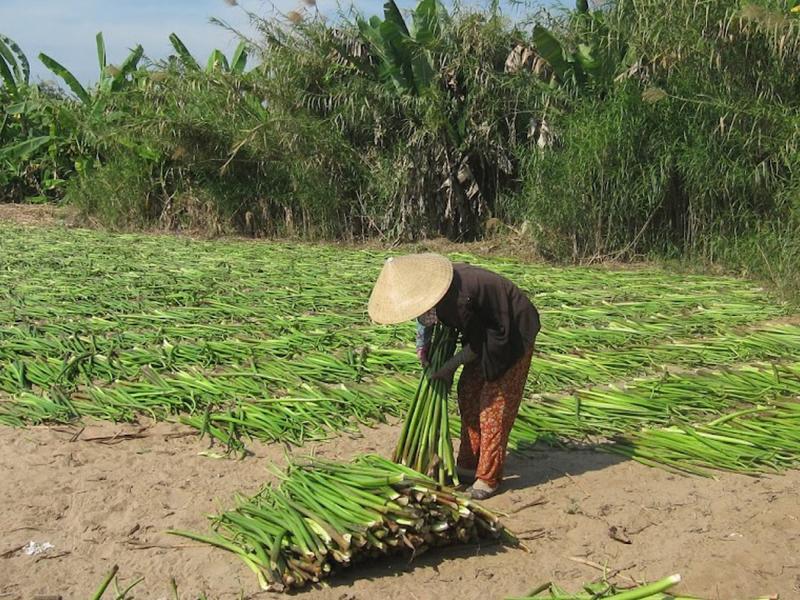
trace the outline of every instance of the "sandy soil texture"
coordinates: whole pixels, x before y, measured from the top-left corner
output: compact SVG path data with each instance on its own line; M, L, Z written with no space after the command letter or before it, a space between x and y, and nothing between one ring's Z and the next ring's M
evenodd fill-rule
M75 211L68 207L58 207L51 205L41 205L19 204L6 203L0 202L0 222L7 222L20 225L39 226L50 226L68 224L74 223L75 215Z
M548 579L573 587L599 577L604 565L621 582L659 578L676 572L684 576L683 590L715 600L743 599L776 592L784 599L800 598L800 472L760 478L721 474L717 480L683 477L589 450L558 450L543 448L525 457L509 457L504 492L487 503L491 508L509 513L505 522L524 539L531 552L491 545L456 548L424 554L413 562L386 561L337 576L328 586L301 593L297 597L341 600L382 598L415 599L497 599L525 592ZM89 598L113 565L119 564L121 583L146 578L135 589L136 598L171 598L171 577L176 581L182 599L207 598L275 597L279 594L258 593L255 578L236 558L225 552L163 533L168 528L208 531L205 515L232 505L234 492L253 493L269 478L268 461L284 464L286 449L277 445L253 447L254 455L242 461L204 457L205 443L178 425L162 423L138 426L91 422L83 430L62 428L0 429L0 600L11 600L60 595L65 599ZM365 430L362 437L341 437L295 451L345 459L363 451L389 454L398 431L394 425ZM21 548L31 541L55 546L39 556L27 556Z

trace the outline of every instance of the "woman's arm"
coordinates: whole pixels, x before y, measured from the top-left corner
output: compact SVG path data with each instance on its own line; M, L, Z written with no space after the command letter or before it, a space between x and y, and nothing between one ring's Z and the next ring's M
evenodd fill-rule
M435 373L431 375L431 379L445 382L449 387L452 383L455 373L459 366L472 362L478 358L478 354L468 345L465 344L462 349L451 358Z
M433 326L426 326L417 321L416 324L416 350L418 358L423 366L427 366L428 362L428 353L432 337L433 330Z

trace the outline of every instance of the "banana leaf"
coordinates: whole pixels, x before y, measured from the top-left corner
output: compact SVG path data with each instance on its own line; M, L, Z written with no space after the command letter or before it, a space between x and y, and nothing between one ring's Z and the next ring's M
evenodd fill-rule
M379 27L379 33L385 49L386 60L382 70L384 75L393 81L399 91L417 94L413 70L412 57L406 44L407 37L403 34L402 28L392 21L384 20Z
M52 138L49 136L41 136L27 139L23 141L6 147L0 150L0 157L13 162L27 158L37 150L50 142Z
M224 72L228 72L231 68L228 64L228 60L222 52L221 50L215 49L208 58L208 63L206 66L206 74L219 69Z
M539 53L551 66L558 80L563 82L568 78L571 66L564 56L564 51L559 41L545 28L539 25L535 25L533 33L533 38L536 48Z
M7 62L5 56L0 52L0 77L12 95L16 97L18 92L17 84L12 72L11 68Z
M102 77L105 71L107 64L107 58L106 49L102 32L98 32L96 36L96 45L97 49L98 61L100 72Z
M438 0L421 0L413 13L414 39L419 45L426 47L432 46L440 37L441 29L441 25L439 21L439 15L442 10Z
M28 84L30 80L30 64L25 54L16 42L6 36L0 34L0 54L13 69L17 84Z
M214 49L210 55L208 61L205 72L210 73L218 69L222 70L224 72L229 72L229 67L227 59L223 53L218 49Z
M393 23L398 29L401 34L410 39L410 33L397 5L393 0L388 0L384 5L384 20Z
M5 107L5 113L9 115L22 115L27 113L31 104L29 101L23 101L13 104L11 104Z
M178 56L179 59L187 70L196 71L200 71L200 66L187 48L175 33L171 33L169 39Z
M243 41L241 41L234 52L231 60L231 64L230 68L233 73L242 74L246 68L248 57L248 51L247 44Z
M39 57L42 63L56 75L60 77L74 94L83 102L87 104L91 103L91 98L86 90L75 77L71 72L58 62L44 53L40 53Z
M125 82L128 76L134 72L138 68L138 64L144 54L143 46L137 45L123 62L118 71L113 77L112 84L112 89L115 91L119 90Z

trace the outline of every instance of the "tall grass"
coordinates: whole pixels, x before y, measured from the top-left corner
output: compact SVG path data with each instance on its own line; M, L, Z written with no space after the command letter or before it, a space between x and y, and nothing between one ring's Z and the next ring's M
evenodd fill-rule
M555 152L531 152L525 157L524 192L509 205L511 215L526 212L531 221L542 225L537 237L544 251L553 255L578 259L652 255L721 261L780 281L797 280L792 272L800 247L798 152L800 148L799 75L796 54L800 40L800 21L789 16L782 2L734 5L716 1L682 0L668 4L647 1L617 2L606 15L612 33L626 40L631 61L605 95L574 94L555 111L551 120L561 139Z
M77 182L70 196L89 213L100 214L108 223L141 225L143 219L170 226L207 223L259 234L391 239L446 235L457 240L479 237L484 221L493 215L497 191L514 186L518 149L527 146L544 84L530 73L506 74L503 66L510 49L525 36L497 15L468 12L447 16L439 5L428 0L419 6L439 13L437 25L424 40L411 26L409 63L423 56L432 73L413 81L397 78L392 71L409 65L384 64L384 39L369 36L355 21L329 24L320 20L295 23L252 17L264 37L259 47L261 65L244 75L200 72L175 59L161 65L138 91L116 95L117 110L131 116L124 121L96 132L96 136L112 131L116 145L102 167ZM120 171L132 172L137 196L117 199ZM150 181L150 189L143 195L137 182ZM130 148L136 148L141 159L130 159Z

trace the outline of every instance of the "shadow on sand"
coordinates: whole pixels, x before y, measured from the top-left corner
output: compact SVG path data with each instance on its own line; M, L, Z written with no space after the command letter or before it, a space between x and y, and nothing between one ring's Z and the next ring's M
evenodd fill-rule
M356 564L327 579L325 583L333 588L342 588L343 594L342 598L353 598L357 597L346 594L347 588L351 586L357 581L366 580L371 581L400 576L418 569L431 568L435 572L429 576L435 579L439 577L438 565L449 560L454 560L478 556L486 556L516 551L495 540L486 540L480 543L432 548L423 554L413 558L407 555L399 555L391 557L384 557ZM305 590L299 590L291 594L302 595Z
M626 461L627 458L620 455L601 451L602 444L581 446L565 449L555 448L543 445L539 445L527 448L523 451L510 453L505 461L505 474L502 487L503 491L521 490L538 486L560 478L578 475L588 472L601 470Z

